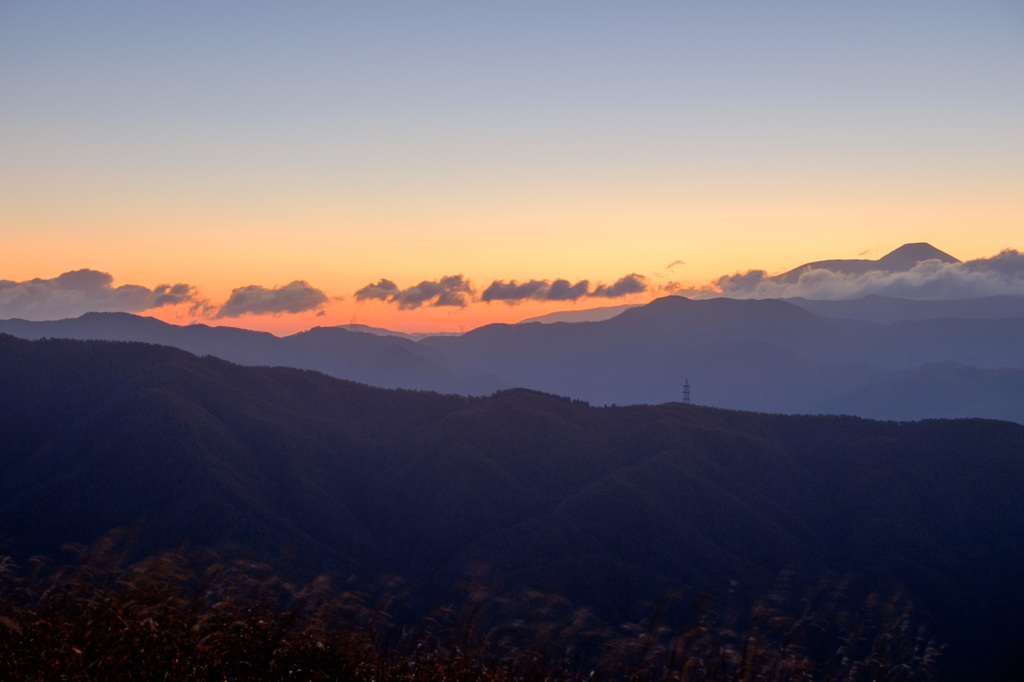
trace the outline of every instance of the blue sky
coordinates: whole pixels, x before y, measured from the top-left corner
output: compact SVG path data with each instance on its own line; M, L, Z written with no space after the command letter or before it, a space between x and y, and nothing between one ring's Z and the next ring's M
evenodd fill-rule
M0 279L20 281L87 267L110 273L117 282L145 285L186 282L223 301L235 287L309 281L336 302L335 317L354 315L352 292L383 277L406 285L459 273L484 287L493 280L564 278L609 283L634 272L654 283L667 262L684 261L683 284L696 287L723 273L753 268L780 271L810 260L887 251L907 241L928 241L962 258L989 256L1015 243L1024 220L1024 5L1018 2L538 3L0 2L0 199L0 229L8 247ZM478 317L507 312L490 305Z

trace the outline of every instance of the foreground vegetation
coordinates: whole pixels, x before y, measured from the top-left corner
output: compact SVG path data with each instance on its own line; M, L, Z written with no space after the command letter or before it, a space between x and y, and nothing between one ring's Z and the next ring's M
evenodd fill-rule
M587 680L928 680L940 649L912 629L908 607L897 599L868 601L853 611L838 608L842 596L835 583L821 585L789 603L776 593L748 609L704 607L694 622L673 629L656 614L644 622L613 626L553 595L534 592L504 599L475 579L462 583L460 605L440 608L413 626L399 624L392 614L403 593L400 581L385 581L372 599L367 593L335 590L323 576L299 587L283 581L266 566L239 560L225 561L211 552L167 552L133 563L113 536L80 551L76 562L58 567L39 557L18 568L7 558L0 563L0 677L6 680L93 679L200 680Z

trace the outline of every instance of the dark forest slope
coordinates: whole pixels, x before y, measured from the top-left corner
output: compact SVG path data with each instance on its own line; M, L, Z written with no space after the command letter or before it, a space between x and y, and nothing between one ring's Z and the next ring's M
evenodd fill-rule
M643 604L674 590L688 596L736 588L748 597L766 591L780 571L794 567L810 581L827 572L851 577L856 590L905 590L936 635L950 642L948 661L954 666L1005 666L1022 640L1019 616L1024 603L1024 426L976 420L894 423L839 417L782 417L675 404L604 408L530 391L507 391L483 398L378 389L295 369L239 366L169 348L132 343L21 340L0 335L0 529L9 552L53 554L65 542L88 542L113 527L143 522L140 552L189 542L224 548L233 545L301 572L330 570L366 583L387 571L407 577L426 606L476 562L486 563L502 585L549 588L610 618L636 617Z

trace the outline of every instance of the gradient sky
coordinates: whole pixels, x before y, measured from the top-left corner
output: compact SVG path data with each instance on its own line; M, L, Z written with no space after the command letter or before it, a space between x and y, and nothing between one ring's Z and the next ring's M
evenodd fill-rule
M0 1L0 280L17 283L86 268L110 274L114 286L188 284L202 311L183 303L146 312L174 322L192 319L283 332L352 321L404 330L453 330L556 311L651 300L670 283L697 288L722 275L759 267L773 273L824 258L876 258L904 243L925 241L965 261L1024 246L1024 2L1008 1L706 2L140 2ZM401 289L459 274L480 294L492 281L564 280L609 285L632 273L643 276L648 291L621 297L510 305L469 300L465 307L424 305L403 311L394 303L356 300L355 291L385 278ZM241 286L275 290L299 279L327 298L307 313L210 318Z

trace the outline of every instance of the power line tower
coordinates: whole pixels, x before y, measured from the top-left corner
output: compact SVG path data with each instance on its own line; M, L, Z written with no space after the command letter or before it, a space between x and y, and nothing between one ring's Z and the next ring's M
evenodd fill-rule
M683 403L688 405L691 404L691 399L690 386L687 378L684 382L683 391Z

